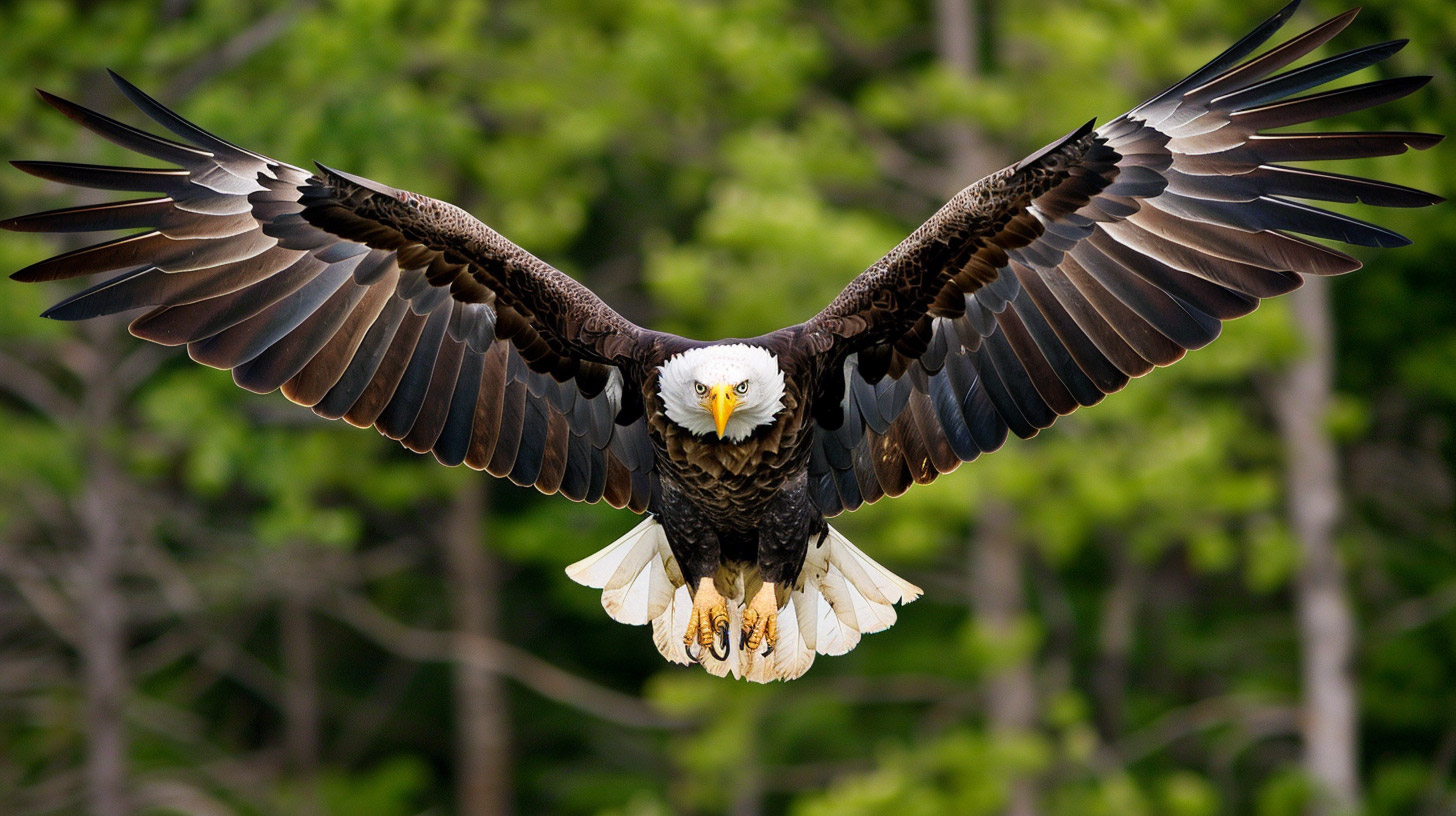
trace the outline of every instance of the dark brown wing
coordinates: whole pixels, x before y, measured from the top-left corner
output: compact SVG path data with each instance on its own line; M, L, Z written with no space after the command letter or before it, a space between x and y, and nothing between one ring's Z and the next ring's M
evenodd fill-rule
M1402 207L1436 204L1438 196L1381 182L1283 166L1280 162L1392 155L1437 144L1441 136L1413 133L1260 133L1369 107L1410 94L1429 78L1396 78L1289 98L1380 61L1399 50L1404 41L1368 46L1271 77L1348 26L1355 12L1346 13L1241 64L1290 17L1293 3L1219 57L1174 87L1097 130L1085 128L963 191L888 255L855 280L808 328L827 332L841 352L853 352L844 370L842 425L822 419L811 466L820 507L830 514L907 490L1001 445L1009 432L1028 438L1079 406L1094 404L1129 381L1214 340L1224 321L1248 313L1263 299L1298 288L1304 275L1333 275L1359 268L1356 259L1291 233L1367 246L1392 247L1409 242L1390 230L1295 201L1307 199ZM824 393L840 393L838 380Z
M644 510L652 493L652 458L642 420L623 426L614 423L642 331L572 279L532 256L455 206L322 167L319 176L232 145L184 120L117 76L122 92L146 114L187 143L157 137L45 93L42 98L74 121L125 148L176 165L176 169L138 169L49 162L16 162L27 173L79 186L150 193L153 197L35 214L0 223L12 231L143 231L41 261L12 276L27 283L122 271L53 307L46 316L68 321L145 308L130 326L134 335L168 345L186 344L194 360L231 371L239 386L261 393L277 390L321 415L369 427L449 465L465 464L550 493Z

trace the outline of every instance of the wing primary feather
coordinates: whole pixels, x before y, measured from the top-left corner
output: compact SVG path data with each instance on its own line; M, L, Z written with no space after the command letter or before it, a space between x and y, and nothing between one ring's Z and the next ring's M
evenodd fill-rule
M383 434L393 439L403 439L410 431L425 401L448 321L448 313L442 310L428 315L407 363L389 400L374 423Z
M175 248L176 242L154 231L137 235L128 236L64 253L30 265L12 274L11 279L23 282L36 282L60 280L135 266L156 266L154 259Z
M235 382L242 387L256 393L268 393L280 387L295 376L324 348L354 311L367 292L367 288L345 281L337 289L332 296L305 318L298 326L255 357L235 367L233 373Z
M1177 357L1181 357L1184 350L1202 347L1213 340L1220 331L1221 325L1217 319L1198 310L1186 308L1167 293L1150 284L1090 244L1083 244L1072 256L1097 284L1178 347Z
M1090 406L1100 401L1105 395L1082 369L1081 365L1052 329L1029 298L1017 298L1012 305L1012 313L1003 315L1002 321L1003 329L1014 324L1016 329L1008 329L1008 338L1014 344L1029 341L1034 344L1037 351L1048 367L1048 373L1057 378L1077 405ZM1018 357L1025 356L1018 350Z
M559 493L569 454L570 433L564 415L543 406L542 411L545 416L545 428L541 435L541 455L537 473L532 477L528 474L523 474L521 478L525 484L534 486L540 491L548 495ZM516 466L520 467L522 461L519 457Z
M1006 332L1002 330L985 339L982 351L995 369L1005 393L1010 396L1022 418L1038 430L1050 427L1058 416L1060 407L1069 412L1075 408L1075 402L1059 381L1053 375L1049 381L1038 382L1038 378L1051 374L1044 369L1034 374L1027 368L1027 361L1019 357L1011 345ZM1056 395L1055 406L1041 394L1041 387Z
M1363 110L1405 97L1429 83L1431 76L1409 76L1376 81L1289 100L1276 102L1260 107L1240 110L1229 117L1239 126L1256 131L1276 129Z
M984 344L982 348L970 356L978 375L977 381L995 409L1012 433L1023 439L1033 437L1039 431L1039 427L1025 417L996 369L990 353Z
M950 376L943 372L930 377L929 394L937 418L946 440L958 460L962 462L970 462L979 456L980 451L962 412L960 402L953 390Z
M499 431L490 461L486 469L493 475L499 477L509 477L520 449L526 415L527 402L527 392L524 383L508 377L502 397Z
M1060 267L1064 277L1099 316L1102 323L1113 330L1138 359L1134 360L1110 356L1129 375L1138 376L1151 370L1152 365L1169 365L1182 357L1186 350L1169 339L1107 289L1080 264L1077 259L1069 255ZM1102 347L1105 353L1120 351L1113 343ZM1060 296L1068 293L1060 286L1053 290ZM1068 297L1062 303L1074 303L1075 299ZM1056 282L1057 278L1048 278L1048 283ZM1096 324L1089 320L1085 325L1091 326Z
M1393 207L1420 207L1443 203L1443 197L1405 186L1324 171L1315 171L1301 168L1265 165L1241 177L1254 184L1258 194L1349 203L1360 203L1372 206Z
M12 166L26 173L46 180L84 188L105 190L167 193L187 185L190 173L186 170L170 168L136 168L49 161L11 161Z
M1401 50L1409 41L1402 39L1370 45L1328 58L1257 83L1248 85L1212 99L1208 106L1226 110L1243 111L1305 91L1383 61Z
M308 256L299 257L295 254L291 262L251 286L204 300L173 306L164 305L137 318L129 327L133 335L165 345L179 345L210 337L248 319L296 291L317 275L323 265ZM276 258L274 263L284 263L288 258Z
M486 357L483 353L468 351L464 354L444 425L434 446L434 452L438 461L447 466L458 466L466 460L472 440L479 396Z
M466 464L475 470L486 470L492 458L501 427L506 377L506 356L509 346L505 344L498 344L483 355L485 359L469 450L466 456Z
M1221 320L1228 320L1250 313L1259 303L1258 298L1224 287L1200 277L1194 276L1173 268L1116 240L1105 232L1100 232L1088 241L1110 259L1170 296L1192 304L1201 312Z
M1167 240L1144 229L1134 222L1130 221L1106 226L1106 231L1120 243L1127 245L1142 254L1155 258L1165 264L1223 287L1243 293L1254 298L1265 298L1287 293L1299 287L1301 279L1296 273L1272 270L1266 267L1211 255L1187 244ZM1261 241L1264 236L1247 236Z
M392 297L392 287L384 286L367 287L363 298L321 350L289 381L283 385L283 394L292 401L311 407L317 406L334 386L338 384L364 343L369 331L380 317Z
M343 415L344 420L357 427L368 427L373 425L391 400L411 360L427 321L425 316L415 314L408 309L406 304L405 313L394 331L358 397Z
M1425 150L1441 142L1445 136L1416 132L1323 132L1309 133L1254 134L1245 143L1258 159L1258 165L1294 161L1340 160L1399 155L1410 149Z
M63 208L0 221L0 229L22 232L57 232L66 233L156 228L176 211L170 198L163 197Z
M400 441L407 449L420 453L431 450L436 446L451 408L451 404L461 372L464 358L467 352L462 342L449 338L448 331L441 340L429 383L420 400L420 408L409 431Z
M343 417L363 394L389 349L408 309L407 303L391 295L377 317L370 324L344 371L337 381L314 407L315 412L327 418L336 419Z
M113 143L149 157L186 166L199 161L212 159L212 154L194 147L167 140L125 124L53 94L37 89L39 96L49 105L76 123Z
M229 156L236 159L249 159L268 164L274 163L265 157L242 148L223 140L188 121L164 106L113 71L108 70L108 74L124 95L147 115L159 124L176 135L215 154Z
M1409 240L1395 232L1363 221L1292 201L1265 196L1250 202L1232 203L1186 197L1171 193L1149 201L1150 205L1184 219L1211 222L1246 232L1285 230L1362 246L1391 248L1409 245Z
M247 319L214 335L189 343L189 354L199 362L221 368L233 368L254 359L285 338L317 311L321 309L342 289L354 289L347 266L333 264L323 269L297 290ZM297 372L290 372L280 383Z
M297 259L296 253L271 250L248 259L211 268L181 273L167 273L155 267L140 267L97 284L64 300L45 312L42 316L63 320L76 320L148 306L181 306L221 296L252 286L284 269Z
M334 264L318 271L296 290L277 300L255 314L211 336L201 338L189 343L189 353L196 361L219 368L232 368L253 359L294 330L342 288L351 285L349 268Z
M1078 368L1092 383L1097 390L1104 394L1119 390L1127 382L1128 376L1110 360L1092 334L1080 325L1082 319L1098 322L1098 333L1120 345L1131 357L1137 357L1083 299L1078 301L1079 315L1073 315L1058 299L1047 285L1042 274L1025 268L1016 269L1030 302L1016 304L1023 309L1022 318L1031 327L1039 322L1049 327L1074 360ZM1136 362L1141 366L1148 365L1138 357Z
M1196 100L1209 100L1229 91L1248 86L1310 53L1340 33L1352 22L1359 12L1357 8L1345 12L1301 34L1238 66L1230 69L1200 86L1187 91L1185 98Z
M1186 92L1215 78L1234 66L1262 45L1290 19L1301 1L1293 0L1287 5L1233 45L1183 80L1138 106L1133 113L1140 113L1150 110L1165 100L1179 98Z
M1213 257L1251 264L1276 272L1287 273L1293 280L1296 289L1299 278L1292 271L1298 269L1300 274L1337 275L1359 269L1360 263L1345 253L1301 239L1275 232L1251 233L1212 223L1194 224L1154 207L1145 207L1131 223L1168 242L1186 246ZM1111 230L1119 225L1108 225Z

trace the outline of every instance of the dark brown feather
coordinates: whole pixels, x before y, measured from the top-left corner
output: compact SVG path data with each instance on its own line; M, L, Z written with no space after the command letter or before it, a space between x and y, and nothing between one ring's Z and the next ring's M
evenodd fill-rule
M902 476L878 456L888 450L903 456L917 482L923 453L939 473L1000 444L1007 431L1027 437L1078 406L1092 404L1158 365L1168 365L1218 336L1222 321L1248 313L1265 297L1289 292L1307 275L1335 275L1358 268L1357 260L1300 235L1371 246L1400 246L1406 239L1386 229L1291 198L1419 207L1440 199L1417 190L1356 177L1278 166L1277 162L1388 155L1433 146L1441 137L1415 133L1262 134L1258 132L1365 109L1407 95L1425 84L1425 78L1394 78L1290 98L1387 58L1405 45L1402 41L1374 44L1275 75L1346 28L1355 13L1344 14L1251 59L1247 58L1290 16L1293 4L1172 89L1095 131L1084 128L962 191L896 248L848 285L806 328L830 338L852 369L839 412L819 412L846 424L852 416L874 430L852 449L827 443L817 449L815 493L841 509L855 504L846 474L864 489L872 478L889 494L901 489ZM915 385L908 409L870 397L891 392L886 375Z
M235 367L233 371L234 380L239 386L257 393L268 393L278 388L298 374L339 332L345 322L353 316L356 307L368 292L368 288L345 281L328 300L310 314L284 337L250 360Z
M484 354L484 362L470 445L465 461L467 465L477 470L485 470L493 456L502 425L502 417L506 379L506 359L510 348L505 344L497 344Z
M385 305L368 329L341 376L314 408L315 413L327 418L335 419L343 417L356 403L373 381L377 370L389 350L400 327L410 313L407 303L390 293Z
M117 76L121 92L149 117L184 141L165 139L42 92L45 101L78 124L125 148L178 166L159 169L22 161L16 166L33 175L78 186L160 193L166 197L75 207L11 219L0 227L20 231L151 230L49 258L16 273L20 280L52 280L122 269L121 273L55 306L47 315L72 320L152 306L132 324L134 334L163 343L188 345L191 356L210 365L233 368L236 383L255 392L277 389L321 415L377 428L416 451L433 450L443 462L495 469L548 491L567 490L575 498L599 498L608 488L607 448L618 432L611 419L621 408L600 394L611 377L631 389L620 366L637 363L641 331L573 281L451 205L328 168L316 175L233 145L188 122ZM653 492L640 443L632 443L636 466L614 474L613 496L642 510Z
M427 316L415 314L406 307L402 310L404 314L387 347L359 397L343 415L344 420L358 427L368 427L374 424L391 400L411 360L421 334L427 324Z
M299 404L310 407L317 405L342 377L367 333L393 296L392 286L372 286L367 288L363 297L336 331L306 365L295 376L282 386L285 397Z
M286 258L272 260L264 268L283 263L283 267L252 286L205 300L162 306L137 318L130 326L131 333L138 337L165 345L177 345L205 339L251 318L304 286L326 266L307 255L288 263Z
M420 408L409 431L400 441L407 448L419 454L434 449L447 420L460 376L464 357L467 352L464 343L446 336L440 341L429 384L420 403Z

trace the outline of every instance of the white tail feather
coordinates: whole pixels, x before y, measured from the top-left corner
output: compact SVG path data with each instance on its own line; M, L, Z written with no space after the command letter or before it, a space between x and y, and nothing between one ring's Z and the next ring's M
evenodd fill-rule
M691 594L685 583L679 583L667 610L652 621L654 642L660 653L669 661L689 666L694 662L689 655L683 642L683 636L687 628L692 608Z
M778 613L778 642L771 653L747 652L737 647L746 599L744 574L735 575L726 597L730 621L727 658L718 660L704 650L696 660L713 675L739 677L756 682L794 679L808 671L817 654L838 655L854 649L863 634L881 631L896 622L895 603L908 603L921 595L921 590L882 567L831 527L823 540L811 539L798 586L787 597ZM652 623L654 644L667 661L684 664L695 662L682 641L692 607L692 596L673 557L664 532L657 520L651 516L600 552L567 567L567 575L580 584L603 590L602 605L613 619L635 625Z
M678 576L676 584L682 583L675 564L668 566L673 560L665 535L654 517L649 517L603 550L567 567L566 572L571 579L588 587L603 589L602 603L609 616L622 623L642 625L662 616L673 600L675 584L669 572Z

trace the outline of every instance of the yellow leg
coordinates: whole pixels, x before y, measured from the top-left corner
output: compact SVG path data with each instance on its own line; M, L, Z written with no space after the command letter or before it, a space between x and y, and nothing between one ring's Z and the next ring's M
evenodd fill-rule
M775 646L778 635L777 621L778 607L774 583L764 582L744 612L741 646L751 652L756 651L760 645L767 644L764 655L770 654Z
M708 650L720 661L728 656L728 636L729 620L726 601L717 590L711 577L703 577L699 582L696 590L693 594L693 605L687 629L684 635L684 644L691 655L691 645L696 641L703 649ZM721 649L717 646L721 638Z

